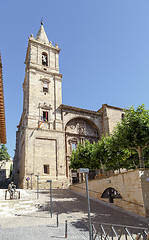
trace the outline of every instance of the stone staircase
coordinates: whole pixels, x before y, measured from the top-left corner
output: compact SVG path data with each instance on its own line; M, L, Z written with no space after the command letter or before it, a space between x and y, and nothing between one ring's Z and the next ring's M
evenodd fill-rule
M0 190L0 216L4 216L8 217L9 216L13 216L25 214L32 213L38 211L38 207L40 206L37 202L36 200L30 198L30 195L25 192L24 190L20 189L19 189L21 197L21 199L16 199L10 200L9 197L9 192L8 194L8 198L9 199L5 200L5 191L7 190L1 189Z
M34 212L38 210L38 206L37 208L33 201L29 200L2 200L4 201L0 201L0 215L5 216L13 216L25 214Z

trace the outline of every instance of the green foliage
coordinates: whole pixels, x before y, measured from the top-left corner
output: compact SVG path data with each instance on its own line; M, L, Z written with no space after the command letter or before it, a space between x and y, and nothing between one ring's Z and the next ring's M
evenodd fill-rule
M7 151L7 147L3 144L2 143L0 150L0 161L4 160L9 161L10 159L10 157Z
M102 137L101 141L99 141L96 145L95 151L93 155L94 155L94 160L95 158L97 162L97 158L101 163L101 166L104 167L105 170L117 170L121 168L127 168L127 162L126 164L127 159L130 154L130 151L126 149L124 149L120 147L116 144L116 138L115 140L114 136L105 136L107 137Z
M86 140L85 143L86 144L79 144L77 150L75 151L73 150L70 160L71 164L70 163L70 168L75 170L79 168L88 168L93 170L98 168L99 167L97 162L93 158L93 153L95 149L95 143L93 144Z
M98 141L98 143L93 143L92 145L89 141L85 141L85 145L81 144L79 144L77 150L72 152L72 154L70 159L71 165L70 163L70 168L75 170L79 168L88 168L91 170L99 169L104 168L107 170L123 168L124 166L126 169L126 165L125 161L126 159L129 155L130 154L128 150L121 149L117 148L112 137L106 136L107 137L102 137L101 141Z
M117 144L123 148L127 149L134 150L138 153L140 167L144 167L143 154L144 149L149 147L149 110L146 110L144 104L140 105L135 111L134 107L130 107L126 112L125 110L125 116L121 123L118 123L113 134L115 136Z
M121 168L130 169L141 167L149 167L149 110L146 110L144 104L143 104L135 110L134 107L131 107L127 110L125 110L125 114L123 119L117 125L112 135L110 136L102 137L101 140L96 143L92 144L86 140L85 145L79 143L77 150L73 152L69 162L71 162L70 167L75 170L79 168L88 168L92 170L103 168L107 170L120 170Z

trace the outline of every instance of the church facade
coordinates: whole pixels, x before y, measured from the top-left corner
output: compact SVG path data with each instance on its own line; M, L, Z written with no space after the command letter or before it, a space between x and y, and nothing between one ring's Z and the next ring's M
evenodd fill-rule
M47 180L52 180L53 184L53 187L68 187L72 180L71 173L69 169L69 160L73 149L76 149L79 142L85 142L86 139L92 142L100 140L101 136L112 132L113 128L121 118L123 111L123 109L105 104L97 111L93 111L69 106L62 104L62 76L59 71L59 56L60 50L56 43L54 47L51 42L49 42L42 23L35 39L32 34L29 39L25 63L26 64L25 75L23 86L23 110L16 134L16 146L14 160L14 182L21 188L26 188L28 183L27 179L31 179L33 188L37 188L36 176L38 175L40 179L40 188L48 188Z

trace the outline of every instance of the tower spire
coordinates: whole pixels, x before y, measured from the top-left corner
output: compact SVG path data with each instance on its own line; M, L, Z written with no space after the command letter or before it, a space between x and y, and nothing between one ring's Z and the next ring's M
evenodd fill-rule
M41 25L39 30L35 38L35 40L37 40L43 43L44 43L48 44L49 42L48 38L44 29L43 24L43 17L41 20Z

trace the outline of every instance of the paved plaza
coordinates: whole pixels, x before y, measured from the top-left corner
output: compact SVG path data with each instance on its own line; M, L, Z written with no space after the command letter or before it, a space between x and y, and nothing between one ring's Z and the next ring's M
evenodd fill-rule
M40 190L39 199L37 199L37 192L34 190L21 190L21 199L12 201L10 200L4 200L4 190L0 190L0 240L5 240L9 239L18 240L22 240L31 239L29 240L64 239L65 237L65 222L67 219L68 226L67 239L71 240L79 239L77 240L85 239L89 239L87 216L87 202L84 196L68 190L55 189L53 191L52 218L51 218L49 201L50 201L49 191L45 190ZM148 227L148 219L132 213L125 211L118 207L113 206L113 205L96 200L91 199L91 212L92 222L97 227L99 223L108 223L125 225L130 226L144 227ZM59 225L57 228L57 215L58 214Z

